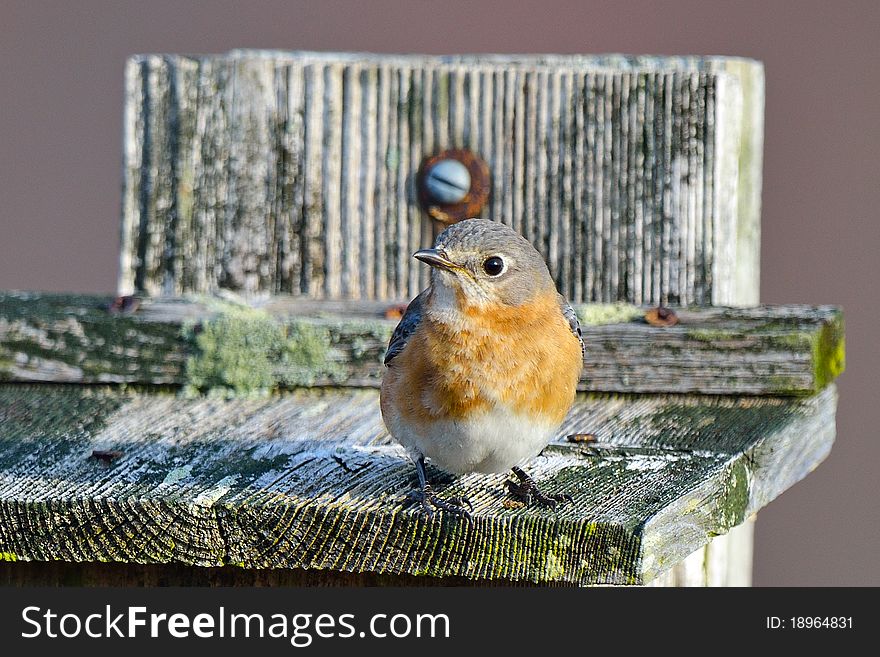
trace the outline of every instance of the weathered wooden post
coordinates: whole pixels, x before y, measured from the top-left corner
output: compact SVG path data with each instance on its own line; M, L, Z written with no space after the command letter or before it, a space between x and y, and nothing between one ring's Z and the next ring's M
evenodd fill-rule
M0 294L0 439L8 446L0 460L0 555L17 562L0 570L6 582L97 582L456 583L493 581L584 584L748 584L751 564L751 515L818 465L834 441L835 378L843 369L842 318L834 307L757 307L763 92L761 64L741 59L556 56L425 57L240 51L220 56L136 56L128 62L120 299L17 293ZM491 189L482 215L514 225L544 253L561 290L578 306L588 345L582 391L560 437L530 467L544 486L574 492L576 503L557 512L505 507L501 477L471 476L447 483L476 503L472 526L447 516L428 520L403 504L412 472L401 451L387 440L377 407L382 352L395 322L385 312L426 285L426 272L409 258L442 228L420 207L416 179L424 159L447 149L466 149L486 162ZM675 306L677 323L644 315L656 304Z

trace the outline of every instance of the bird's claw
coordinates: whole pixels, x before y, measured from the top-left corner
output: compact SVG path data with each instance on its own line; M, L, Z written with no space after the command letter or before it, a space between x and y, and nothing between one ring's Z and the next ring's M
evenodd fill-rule
M519 467L514 467L513 471L519 480L518 482L510 480L505 481L506 488L511 497L522 503L527 507L532 506L533 502L537 506L554 509L558 503L565 502L573 502L572 496L567 494L547 494L542 492L538 487L535 481Z
M473 506L468 497L460 496L455 496L457 497L452 497L447 500L447 503L455 506L463 510L466 506L469 512L468 515L472 514L474 510Z
M419 503L423 512L429 517L433 516L435 509L465 518L470 523L472 520L473 505L467 497L452 497L446 500L442 499L428 485L423 488L414 490L408 495L411 500Z

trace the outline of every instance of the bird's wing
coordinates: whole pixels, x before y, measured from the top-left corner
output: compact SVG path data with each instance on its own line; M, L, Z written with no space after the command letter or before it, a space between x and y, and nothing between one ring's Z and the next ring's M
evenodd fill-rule
M585 347L582 336L582 333L577 315L572 307L561 294L559 298L560 307L564 316L568 322L572 332L579 340L581 347L582 355L585 355Z
M409 304L399 323L395 329L390 340L384 359L384 363L387 367L393 359L404 349L410 337L417 328L422 318L422 308L423 300L427 290L425 290L414 299Z

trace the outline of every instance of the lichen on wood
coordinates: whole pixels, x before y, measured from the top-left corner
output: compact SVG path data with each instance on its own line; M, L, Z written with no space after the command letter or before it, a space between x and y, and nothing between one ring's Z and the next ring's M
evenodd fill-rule
M245 393L257 390L268 390L278 385L272 366L285 351L285 328L263 311L247 308L225 311L200 323L183 327L185 335L193 341L194 348L186 363L186 378L189 386L201 391L228 389L237 393Z
M214 315L198 323L189 322L183 326L184 338L193 344L186 366L186 386L197 391L209 391L221 394L230 393L243 394L269 391L281 387L310 386L321 380L345 379L346 369L333 360L330 331L322 325L303 321L282 322L263 310L229 304Z
M312 385L379 386L384 369L383 356L395 323L385 318L386 302L308 301L275 296L255 304L207 297L143 299L133 314L112 314L106 310L109 300L102 297L0 292L0 380L108 382L189 386L190 390L237 394ZM580 389L594 391L645 392L680 392L805 395L819 391L843 371L843 325L840 311L832 307L766 306L748 309L720 308L677 308L679 323L673 326L651 326L642 319L646 309L623 304L599 305L576 305L576 310L582 318L586 352Z
M763 93L763 68L757 61L723 57L527 56L422 56L236 51L222 55L137 55L127 63L121 292L150 294L212 293L223 287L247 294L283 293L313 298L396 299L414 297L426 283L428 273L410 258L413 251L431 245L438 229L419 206L413 180L423 158L448 148L466 148L480 155L489 165L493 185L483 215L508 223L527 237L545 257L561 291L573 302L749 305L758 301L758 251Z
M838 313L832 320L824 324L820 332L812 337L813 361L815 365L814 375L817 388L823 387L843 373L845 366L845 350L844 323L842 314Z
M415 482L413 467L400 447L390 441L380 419L377 390L308 390L256 397L186 399L165 393L107 388L0 384L0 551L23 561L46 561L180 564L258 569L294 569L534 582L638 584L651 581L719 534L723 534L809 472L825 457L834 437L834 386L809 399L657 396L580 395L557 440L527 467L546 491L572 494L574 502L551 510L505 507L504 475L470 475L457 479L429 467L429 474L441 495L467 494L474 506L474 523L441 514L428 518L406 499ZM578 430L596 434L596 443L572 445L563 436ZM88 457L96 448L122 453L109 464Z
M623 303L603 304L580 304L576 309L576 313L580 322L588 326L597 326L611 324L621 324L635 320L644 316L644 310L635 305Z

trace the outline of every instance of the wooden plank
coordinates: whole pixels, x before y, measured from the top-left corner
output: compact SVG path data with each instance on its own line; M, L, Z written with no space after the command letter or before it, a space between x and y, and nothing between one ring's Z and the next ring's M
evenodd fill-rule
M383 319L388 302L335 302L276 297L251 305L209 298L196 299L178 298L144 299L133 314L107 312L110 300L104 297L10 292L0 294L0 381L25 381L188 385L199 389L224 388L240 392L303 385L379 386L384 368L381 362L395 321ZM642 319L646 309L620 305L578 305L587 347L581 389L592 391L802 395L819 391L844 370L843 320L839 309L828 306L765 306L747 309L717 308L678 309L679 324L669 327L650 326Z
M573 302L609 302L737 305L757 303L763 73L760 62L726 57L492 56L445 57L235 50L218 56L138 55L126 67L125 166L120 292L149 294L212 293L221 287L247 295L279 292L318 298L394 298L415 296L425 277L408 256L416 247L428 245L438 228L419 207L413 181L421 159L445 148L473 148L489 164L493 186L484 214L514 226L540 249L559 285Z
M406 575L385 573L295 569L264 569L194 566L178 564L85 563L60 561L46 562L0 561L0 586L78 586L95 587L118 586L136 587L153 586L220 586L229 587L282 586L286 587L327 586L365 587L384 586L449 586L484 587L537 586L533 583L499 579L495 580L471 579L463 577L438 578L420 575ZM681 585L700 585L691 579ZM573 586L565 583L548 583L557 586Z
M175 586L398 586L461 586L476 587L499 586L574 586L566 582L533 582L503 579L478 579L463 577L437 577L388 573L275 568L271 569L213 566L192 566L175 563L154 564L73 562L59 561L4 561L0 558L0 586ZM731 529L729 533L718 536L667 571L650 581L652 587L750 586L751 582L751 547L753 522L748 521Z
M547 491L571 493L575 502L552 511L506 507L502 475L469 475L456 480L429 467L429 474L443 495L465 494L474 502L474 523L442 515L426 518L405 500L414 483L414 467L382 428L376 390L305 390L280 395L222 400L101 387L0 385L0 552L6 560L224 566L582 584L641 584L656 578L719 534L726 533L816 467L830 449L834 435L835 387L809 398L581 395L554 443L527 468ZM562 435L589 432L597 437L594 443L570 443ZM111 455L103 459L90 457L97 450Z

